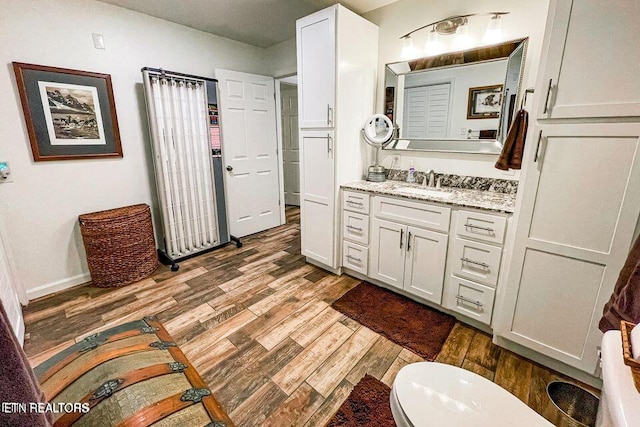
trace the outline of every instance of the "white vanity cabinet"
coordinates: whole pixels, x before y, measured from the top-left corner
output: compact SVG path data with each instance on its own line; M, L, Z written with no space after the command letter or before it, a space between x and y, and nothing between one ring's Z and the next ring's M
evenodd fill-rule
M370 229L369 212L370 198L368 194L348 191L344 191L342 202L343 213L342 230L343 243L342 248L342 265L364 275L368 274L368 252Z
M343 226L342 231L342 265L350 273L357 273L364 278L435 304L486 325L491 325L496 288L501 280L505 237L510 214L445 205L399 197L392 197L360 191L343 190L342 203Z
M487 325L491 324L496 289L502 269L503 245L508 219L504 214L491 214L468 210L458 210L453 213L453 224L451 228L451 242L449 250L447 278L443 300L443 306Z
M296 22L300 142L300 192L302 253L308 261L334 272L338 272L342 261L340 240L343 218L340 208L340 185L363 178L366 147L359 139L360 129L365 120L373 113L374 107L377 61L378 27L370 22L340 5L335 5L300 19ZM352 260L364 258L351 247L349 254Z
M441 303L447 249L450 208L426 203L374 195L372 202L373 217L371 231L371 244L369 270L369 276L380 281L435 303Z

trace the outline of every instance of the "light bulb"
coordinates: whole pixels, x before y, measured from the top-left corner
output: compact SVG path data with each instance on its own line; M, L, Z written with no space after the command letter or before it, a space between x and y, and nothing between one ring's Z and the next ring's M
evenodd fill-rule
M444 52L444 45L440 42L438 33L433 28L428 34L426 42L424 48L424 53L428 55L436 55Z
M490 20L487 26L487 28L483 36L482 41L483 44L493 44L501 42L503 40L503 36L501 26L501 22L500 15L494 15Z
M468 25L464 24L457 27L456 32L454 38L452 42L452 48L457 51L462 50L468 49L474 45L474 39L469 35L468 30Z
M413 40L411 36L404 37L402 50L401 55L403 59L412 59L417 57L419 52L418 53L418 49L414 46Z

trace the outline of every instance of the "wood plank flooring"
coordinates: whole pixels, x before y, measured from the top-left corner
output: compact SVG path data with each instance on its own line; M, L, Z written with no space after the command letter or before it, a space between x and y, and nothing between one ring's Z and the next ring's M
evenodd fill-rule
M389 385L403 366L423 359L330 308L331 303L360 282L349 276L335 276L305 262L300 253L299 212L298 208L287 208L287 224L243 239L244 246L239 249L232 246L182 262L179 272L173 273L163 266L152 277L119 289L104 289L82 286L33 301L23 310L26 326L25 350L34 366L77 340L120 323L156 314L201 374L231 417L240 426L324 426L366 372ZM463 367L496 382L554 423L558 423L558 415L547 398L545 387L550 380L565 377L491 344L490 336L457 322L436 361Z

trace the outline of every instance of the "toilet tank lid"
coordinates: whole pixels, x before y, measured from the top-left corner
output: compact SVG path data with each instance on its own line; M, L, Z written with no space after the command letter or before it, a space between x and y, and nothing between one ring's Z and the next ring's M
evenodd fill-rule
M398 373L393 385L394 392L403 411L415 427L437 425L454 425L458 427L472 426L511 427L515 425L540 426L553 426L549 422L503 388L481 376L469 371L454 366L433 362L421 362L405 366ZM443 424L443 419L448 422Z

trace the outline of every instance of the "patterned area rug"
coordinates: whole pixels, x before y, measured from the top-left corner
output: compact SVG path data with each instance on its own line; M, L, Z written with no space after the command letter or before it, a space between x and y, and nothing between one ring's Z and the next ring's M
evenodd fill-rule
M429 361L433 361L440 351L456 321L454 317L440 312L423 305L403 296L366 282L362 282L333 303L332 307L378 333L386 337L397 344L409 349Z
M375 378L369 375L366 375L355 387L344 403L341 406L331 420L327 423L326 427L388 427L396 425L394 421L390 406L390 388Z

